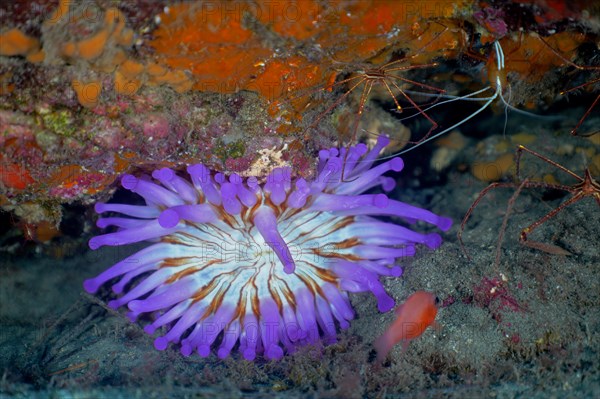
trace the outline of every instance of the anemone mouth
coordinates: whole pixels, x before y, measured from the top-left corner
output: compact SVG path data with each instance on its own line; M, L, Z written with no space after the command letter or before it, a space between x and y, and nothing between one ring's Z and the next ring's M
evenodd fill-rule
M185 357L195 352L204 357L215 351L220 358L227 357L235 347L247 361L261 355L268 359L278 359L304 345L319 342L335 342L338 328L347 328L354 315L348 296L349 292L371 292L376 298L380 312L392 309L395 301L385 292L380 276L400 277L403 269L395 264L398 259L414 255L417 243L434 249L441 245L441 237L435 233L423 234L386 220L392 215L409 221L422 220L444 230L450 227L450 220L419 208L396 201L383 194L364 194L372 188L393 188L393 179L382 174L399 171L405 166L399 157L374 166L374 161L390 140L381 137L370 152L362 145L340 150L334 148L320 152L317 177L312 181L291 178L291 168L276 168L260 186L255 178L243 179L237 175L225 176L199 164L187 167L188 176L181 176L166 167L151 174L155 180L124 175L122 185L143 197L147 205L96 204L96 212L117 212L124 216L99 218L98 226L117 226L119 231L94 237L89 242L91 249L148 241L154 244L120 261L99 275L84 282L85 290L94 294L103 285L114 279L113 291L120 296L108 302L111 308L128 307L130 319L135 320L142 314L152 315L152 321L143 328L149 335L161 331L154 344L156 349L164 350L174 343Z

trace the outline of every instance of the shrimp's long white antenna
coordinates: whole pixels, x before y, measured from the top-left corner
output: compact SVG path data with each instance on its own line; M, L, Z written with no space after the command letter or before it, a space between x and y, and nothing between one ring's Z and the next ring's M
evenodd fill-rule
M450 103L456 101L466 101L479 102L488 100L491 97L472 98L484 92L492 89L491 85L484 88L468 94L462 96L444 95L440 94L424 93L415 91L405 90L405 92L409 94L420 95L426 97L444 98L447 100L443 101L437 102L423 109L424 112L428 111L438 106ZM399 121L404 121L413 118L417 117L420 113L415 113L415 114L405 117L399 119Z
M491 97L474 97L488 90L494 89L490 86L462 96L457 96L445 94L436 94L419 92L417 91L405 90L406 93L428 97L445 98L446 100L435 103L426 108L422 108L425 113L435 107L457 101L478 102L487 101L493 98L499 98L493 96L499 96L494 92ZM500 92L500 98L505 107L517 113L530 117L550 121L564 119L562 116L546 115L541 115L533 113L517 108L504 99ZM419 112L414 114L400 119L398 121L403 121L420 116Z
M495 91L490 97L478 98L473 97L493 88L489 86L464 96L455 96L443 94L422 93L406 90L406 93L412 94L412 93L428 97L446 98L447 100L437 103L423 109L424 113L425 112L437 106L460 100L467 101L486 101L482 106L467 117L447 128L417 143L411 147L390 155L380 158L380 160L389 159L407 153L447 133L469 121L482 112L495 100L499 98L506 107L505 112L509 109L513 111L528 116L548 120L552 120L563 119L559 116L550 116L534 114L517 108L512 105L504 98L501 78L500 73L496 76ZM503 71L505 66L505 58L503 50L499 42L495 41L494 46L496 57L497 68L499 72ZM399 120L405 120L414 117L419 114L416 114ZM367 134L372 133L362 129Z
M465 123L483 111L498 97L499 93L499 89L497 89L493 96L488 99L485 104L466 118L445 129L426 139L420 142L409 148L399 152L391 156L385 157L381 159L387 159L388 157L392 157L406 153L432 140L433 140Z

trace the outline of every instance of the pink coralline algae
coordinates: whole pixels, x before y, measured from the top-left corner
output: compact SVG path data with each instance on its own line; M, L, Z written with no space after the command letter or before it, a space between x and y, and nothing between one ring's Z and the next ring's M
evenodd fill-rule
M149 115L145 117L145 121L143 125L143 134L147 137L151 137L157 139L161 139L167 137L169 134L170 128L168 120L164 116L160 115Z
M127 305L132 322L144 313L152 321L144 327L147 334L162 333L153 343L157 350L164 350L173 342L185 357L195 352L206 358L214 349L219 358L226 358L235 346L247 361L261 355L268 359L278 359L304 345L336 342L336 326L346 329L354 315L347 293L370 291L377 299L379 311L386 312L396 305L379 280L380 276L401 276L402 268L395 265L397 259L415 255L416 243L437 249L443 241L437 233L417 233L390 220L424 221L446 232L451 226L452 220L392 199L383 193L363 194L374 188L393 189L396 180L383 174L403 169L403 161L397 157L374 166L380 152L390 141L381 136L371 151L363 144L341 149L320 150L316 179L291 178L291 168L274 168L263 185L254 177L243 179L237 174L214 173L202 164L188 165L187 176L166 168L153 171L152 177L125 175L121 180L123 187L143 197L147 205L97 203L97 213L116 212L127 217L101 217L96 224L102 228L113 226L117 231L94 237L89 242L91 249L150 241L155 243L124 259L83 284L87 292L94 293L104 284L118 278L111 289L120 297L109 302L112 309Z
M504 22L505 14L502 9L498 9L491 7L487 7L483 9L472 14L477 22L498 38L506 36L508 32L508 27L505 21Z

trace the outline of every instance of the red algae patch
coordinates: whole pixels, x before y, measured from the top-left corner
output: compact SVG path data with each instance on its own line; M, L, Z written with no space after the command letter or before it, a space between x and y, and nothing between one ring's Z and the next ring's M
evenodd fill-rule
M6 187L10 189L14 189L21 190L25 189L29 184L34 183L34 181L29 172L25 167L16 163L2 163L0 166L1 169L0 174L0 183Z

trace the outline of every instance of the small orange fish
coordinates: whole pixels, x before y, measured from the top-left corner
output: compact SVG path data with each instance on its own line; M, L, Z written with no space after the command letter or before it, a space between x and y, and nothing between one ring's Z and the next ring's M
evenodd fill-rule
M409 341L418 337L430 326L437 328L437 323L435 323L435 318L438 310L437 305L437 299L435 295L431 293L423 291L418 291L413 294L402 304L395 311L397 318L388 328L383 335L374 342L374 346L378 354L377 361L382 362L395 344L402 342L404 351L408 346Z

